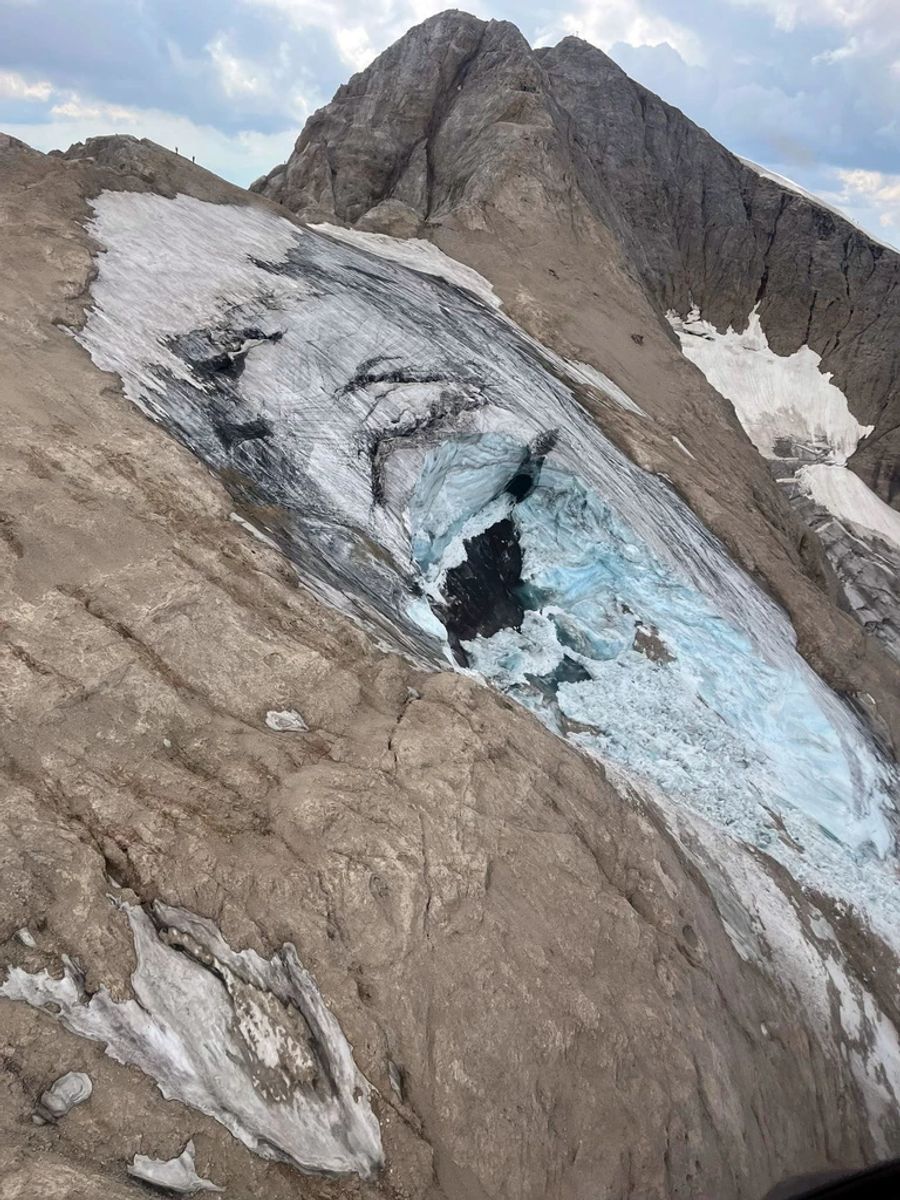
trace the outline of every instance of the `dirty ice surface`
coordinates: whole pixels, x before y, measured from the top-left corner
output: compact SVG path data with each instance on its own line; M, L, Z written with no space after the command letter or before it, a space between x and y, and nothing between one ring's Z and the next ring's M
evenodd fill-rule
M135 998L118 1001L104 988L88 994L78 965L65 958L62 977L11 968L0 989L0 996L51 1012L69 1032L102 1043L113 1060L135 1066L155 1080L165 1098L178 1100L215 1118L255 1154L312 1172L372 1176L382 1165L380 1128L369 1102L370 1086L358 1070L345 1036L289 942L266 960L252 950L233 951L213 923L186 910L156 903L149 909L122 904L131 928L137 965L131 980Z
M127 395L222 475L247 520L291 557L304 584L419 661L473 670L535 711L552 729L639 780L648 780L747 843L765 848L798 879L855 904L890 935L900 928L900 909L890 823L897 777L859 721L798 656L790 623L659 477L642 471L610 443L576 400L579 382L560 360L455 281L414 270L346 237L301 229L267 210L132 193L105 193L95 199L91 233L102 247L87 323L78 336L100 367L120 374ZM857 430L825 390L812 429L848 448Z

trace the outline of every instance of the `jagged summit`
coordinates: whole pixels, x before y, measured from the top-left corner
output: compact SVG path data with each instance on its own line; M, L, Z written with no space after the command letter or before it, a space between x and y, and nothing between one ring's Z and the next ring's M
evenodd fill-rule
M540 227L555 237L554 224L580 222L601 239L611 235L628 271L634 272L657 310L685 313L694 303L716 327L743 329L755 305L773 350L786 355L807 344L823 358L862 424L875 427L853 456L851 466L887 502L900 505L900 337L900 258L833 212L759 174L674 108L629 78L607 55L579 38L567 37L554 47L533 50L514 26L450 10L415 27L339 90L331 103L310 117L289 160L253 186L309 220L327 220L409 236L449 224L473 230L493 227L502 213L523 228Z

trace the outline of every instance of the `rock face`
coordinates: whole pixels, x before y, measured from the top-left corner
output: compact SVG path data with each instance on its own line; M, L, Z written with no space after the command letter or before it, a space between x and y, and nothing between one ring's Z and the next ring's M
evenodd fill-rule
M377 260L296 228L266 200L244 193L150 144L111 137L47 158L10 141L0 142L0 398L4 417L0 595L2 833L0 1170L10 1196L138 1197L127 1163L172 1164L191 1142L190 1172L235 1196L406 1200L584 1200L595 1196L754 1200L783 1175L869 1161L899 1145L896 956L851 913L796 883L773 857L733 840L686 808L603 767L491 688L383 645L405 616L372 633L299 587L282 533L292 515L278 497L233 521L233 501L258 482L278 416L311 409L318 392L298 383L276 411L242 411L261 357L284 362L289 335L242 320L187 323L176 306L151 338L152 306L137 295L130 347L99 335L128 224L104 227L104 255L87 228L103 204L217 208L243 230L239 269L266 274L271 295L348 306L397 282ZM586 446L603 446L591 418L632 454L671 509L661 472L793 614L809 662L863 704L889 744L894 716L884 658L829 595L829 571L720 398L681 356L609 234L593 220L566 168L517 179L503 131L551 159L557 127L540 114L540 61L506 28L457 17L429 23L438 76L406 110L404 199L384 184L397 166L394 137L372 125L380 184L372 191L366 139L357 142L359 184L342 183L358 217L386 202L385 223L407 233L430 196L446 198L447 156L413 148L481 112L495 157L470 163L495 208L462 193L434 238L488 273L546 350L509 327L498 342L545 397L575 370ZM57 1125L33 1126L33 1101L65 1070L89 1074L94 1093ZM501 481L510 506L526 505L561 449L532 438ZM349 412L362 391L435 388L435 419L451 387L370 362L340 398ZM392 457L365 439L340 449L352 479L362 461L372 500L393 496ZM426 298L442 287L455 341L484 328L486 307L453 286L405 283ZM221 1118L258 1113L291 1066L274 1140L260 1125L256 1154ZM364 1162L304 1159L304 1123L325 1105L339 1155L363 1153ZM399 552L386 509L362 524L372 571ZM633 653L661 672L677 661L658 628L635 624ZM195 983L224 1032L190 1046ZM516 84L512 108L491 99L489 66ZM283 252L263 256L255 236L277 216ZM629 409L602 389L604 368L634 401ZM450 597L469 620L465 579L453 576ZM192 270L182 298L192 318L201 288ZM725 552L683 508L717 563ZM284 477L305 483L304 445ZM207 1073L203 1063L226 1048L229 1070ZM341 217L320 185L316 216ZM770 836L788 846L792 835L775 814ZM307 339L296 360L311 372L317 360ZM203 302L234 298L218 280ZM556 217L537 239L548 194ZM310 179L331 168L311 151ZM366 1104L378 1122L381 1172ZM566 368L559 355L602 362ZM344 368L329 349L322 372ZM433 125L418 122L429 96Z
M471 223L484 208L503 205L511 189L527 204L574 212L611 234L657 310L685 313L694 305L718 328L744 329L755 306L775 352L785 355L806 344L822 356L862 424L875 426L854 456L852 466L882 499L900 507L900 258L831 211L743 163L680 113L631 79L602 52L575 37L533 52L514 26L448 11L416 28L337 92L333 101L309 120L290 159L253 187L310 220L334 220L403 236L450 221Z

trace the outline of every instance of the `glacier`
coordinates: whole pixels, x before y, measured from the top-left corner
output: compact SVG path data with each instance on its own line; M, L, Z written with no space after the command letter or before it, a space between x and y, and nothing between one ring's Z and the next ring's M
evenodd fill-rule
M889 939L900 926L892 825L896 818L897 775L860 720L812 671L796 650L793 630L784 612L742 571L663 479L640 469L610 442L577 401L582 388L593 387L618 407L636 409L611 379L565 362L516 328L471 276L444 269L430 250L385 248L369 235L306 229L263 208L109 191L96 197L89 231L102 250L85 325L75 334L99 367L119 374L126 394L219 474L231 493L239 519L288 555L304 585L422 665L471 671L529 708L552 729L641 788L657 789L740 841L766 851L803 883L856 907Z

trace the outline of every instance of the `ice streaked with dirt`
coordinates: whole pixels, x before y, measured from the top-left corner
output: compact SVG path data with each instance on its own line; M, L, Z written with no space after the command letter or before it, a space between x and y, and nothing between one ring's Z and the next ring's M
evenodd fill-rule
M575 360L568 359L563 360L566 374L572 381L586 385L599 391L624 410L645 418L647 414L623 389L605 374L589 364Z
M310 225L312 229L355 246L381 258L442 279L469 292L491 307L500 310L503 304L488 280L473 269L450 257L430 242L417 238L402 239L383 234L363 231L324 223ZM642 417L648 416L625 391L608 376L590 364L571 359L565 359L545 347L541 348L553 365L573 382L593 389L622 409Z
M431 242L416 238L400 239L384 234L347 228L328 223L311 224L312 229L365 250L380 257L426 274L438 277L473 294L490 307L500 309L501 302L489 281L475 270L445 254Z
M787 617L734 563L664 481L636 467L602 433L575 399L585 380L468 290L363 248L356 237L321 236L263 210L130 193L105 193L95 200L91 234L104 248L82 341L99 365L121 374L128 394L223 476L255 532L273 540L293 561L304 584L372 629L381 640L435 667L457 656L447 629L447 582L466 568L472 544L498 526L513 531L528 619L468 640L471 667L536 710L551 727L600 758L664 788L741 840L766 848L802 881L854 900L881 930L900 927L889 818L896 778L860 723L798 656ZM531 495L514 499L507 488L527 468L538 482ZM790 828L793 842L777 836L778 821Z
M156 1159L140 1154L136 1154L127 1168L130 1175L166 1192L187 1195L203 1192L221 1193L225 1190L208 1179L198 1175L195 1168L194 1145L192 1139L186 1145L181 1154L168 1160Z
M369 1085L354 1063L350 1046L292 945L286 944L268 960L251 950L233 951L212 922L181 909L157 903L149 912L135 905L121 905L131 927L137 964L131 980L135 998L117 1002L105 988L88 994L80 970L69 960L60 979L46 971L33 974L14 966L0 988L0 996L44 1010L74 1034L103 1043L113 1060L137 1067L154 1080L165 1098L178 1100L215 1118L255 1154L313 1172L372 1176L382 1164L380 1129L369 1102Z

